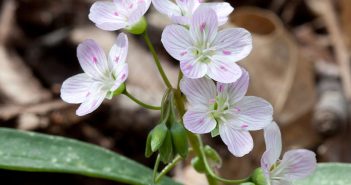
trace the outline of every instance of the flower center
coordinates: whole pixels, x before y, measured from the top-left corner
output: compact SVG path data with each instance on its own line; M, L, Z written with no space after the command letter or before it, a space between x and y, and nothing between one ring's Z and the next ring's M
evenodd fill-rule
M217 120L217 123L225 122L227 113L228 113L229 109L229 102L227 97L219 96L218 95L215 99L211 99L210 102L210 110L215 120Z
M197 61L204 63L209 63L211 62L211 58L215 53L215 49L213 48L211 48L207 46L201 46L201 45L192 49L192 53L196 58Z

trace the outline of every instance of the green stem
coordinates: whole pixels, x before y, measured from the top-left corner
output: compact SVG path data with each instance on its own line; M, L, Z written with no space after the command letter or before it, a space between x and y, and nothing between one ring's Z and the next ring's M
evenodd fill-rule
M146 30L142 35L149 49L152 54L156 65L162 78L164 82L167 87L167 88L171 89L172 87L172 86L165 73L161 65L160 61L156 52L153 45L150 40L149 36L148 35Z
M162 177L168 173L168 172L174 168L176 164L182 160L182 157L178 155L177 157L173 159L173 161L166 166L160 173L156 178L155 182L158 183Z
M129 93L126 89L123 93L125 95L135 102L136 103L145 108L155 110L161 110L161 107L157 106L150 105L143 102L139 100L130 94Z
M155 184L157 181L157 173L159 166L161 158L159 153L157 156L157 158L154 166L153 173L153 180Z

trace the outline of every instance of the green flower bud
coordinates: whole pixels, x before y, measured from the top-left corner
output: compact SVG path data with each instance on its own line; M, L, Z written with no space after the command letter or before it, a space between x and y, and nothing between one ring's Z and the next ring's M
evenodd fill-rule
M204 148L205 154L206 156L212 164L214 164L219 167L222 165L222 160L220 156L217 152L216 150L215 150L211 147L207 145Z
M182 158L186 158L188 154L188 144L186 132L184 128L181 124L177 122L173 122L171 125L171 129L170 130L172 138L174 148L176 153L178 153Z
M251 176L252 182L253 182L257 185L267 185L267 182L265 177L263 173L263 170L260 168L256 168L258 169L255 169Z
M163 143L167 134L168 130L166 125L163 123L162 123L158 125L153 129L151 136L151 144L150 142L152 152L154 152L158 150Z
M146 17L141 17L141 18L138 22L133 25L126 28L124 29L128 32L132 34L139 35L145 32L147 28L147 22L145 18Z
M206 169L203 163L200 159L199 157L194 157L191 161L191 163L193 167L197 172L201 173L205 173L206 171Z
M172 141L172 137L170 132L167 132L166 136L163 143L160 148L159 150L161 161L166 164L170 162L174 157L174 151Z

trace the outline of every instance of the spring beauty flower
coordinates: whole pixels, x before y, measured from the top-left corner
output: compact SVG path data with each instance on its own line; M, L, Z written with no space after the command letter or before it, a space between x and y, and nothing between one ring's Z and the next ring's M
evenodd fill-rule
M61 97L65 102L75 104L81 104L76 113L77 115L82 116L91 113L99 107L105 98L112 98L113 94L118 88L123 87L128 75L128 66L125 62L128 50L128 41L127 36L123 33L121 33L112 47L107 58L102 48L93 40L87 40L80 44L77 49L77 56L80 64L84 72L71 77L64 81L61 90Z
M273 109L271 104L261 98L250 96L245 96L248 87L249 79L248 71L243 70L241 78L234 83L225 84L217 82L217 88L215 84L211 79L205 77L200 79L196 79L182 78L180 85L181 91L186 95L189 105L188 111L184 115L183 120L185 127L191 132L199 134L209 133L210 132L215 135L219 134L224 143L228 146L229 151L234 155L240 157L245 155L251 151L253 147L253 141L249 131L253 131L262 129L272 122Z
M126 28L127 29L138 23L149 8L152 0L113 0L112 2L106 1L101 1L95 2L92 6L90 10L89 19L96 24L98 28L108 31L113 31Z
M316 159L315 153L311 151L303 149L299 149L291 150L285 153L282 160L278 160L281 154L282 148L281 134L278 126L274 121L264 129L264 135L266 146L266 150L263 155L261 159L261 167L263 171L267 181L267 185L292 185L291 181L304 178L310 175L315 169L317 164Z
M242 72L241 68L235 63L248 55L252 48L252 40L251 35L246 29L238 28L226 29L218 32L218 19L215 11L206 7L196 9L192 18L189 30L182 26L178 25L170 25L165 28L162 34L162 43L169 54L174 58L180 61L180 67L185 77L193 79L204 77L206 75L218 82L227 83L231 83L236 81L241 76Z
M216 13L218 17L218 25L222 25L226 23L228 19L228 16L232 13L234 9L230 4L225 2L215 3L204 3L203 4L201 0L177 0L173 3L172 0L152 0L154 7L161 13L166 15L171 18L174 23L187 26L190 25L192 14L199 8L203 7L207 7L213 9Z

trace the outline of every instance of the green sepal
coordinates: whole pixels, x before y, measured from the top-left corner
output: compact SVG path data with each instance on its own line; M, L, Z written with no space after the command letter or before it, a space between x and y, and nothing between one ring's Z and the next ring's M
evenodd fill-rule
M106 98L110 100L115 96L117 96L121 94L125 91L126 88L125 83L122 83L115 91L111 92L112 91L108 92L108 95L107 93Z
M211 147L207 145L204 147L204 151L206 156L212 164L213 164L218 167L221 167L222 163L222 160L220 156L217 152L216 150L215 150Z
M152 135L151 137L152 131L148 134L147 138L145 150L145 155L147 158L152 157L150 156L154 153L153 152L151 149L151 139Z
M267 185L267 182L262 169L260 168L256 168L258 169L255 169L251 176L251 181L257 185Z
M215 128L211 131L211 136L214 137L218 136L219 134L219 128L218 123Z
M177 122L173 122L171 125L171 127L170 131L172 136L172 140L175 151L177 153L183 158L186 158L188 154L188 142L185 127L184 129L183 125Z
M197 155L196 157L194 157L191 161L191 163L193 167L197 172L201 173L205 173L206 171L206 169L203 163Z
M128 32L132 34L139 35L145 32L147 28L147 22L144 16L138 21L138 22L124 29Z
M170 132L168 131L164 140L164 141L159 150L160 157L162 162L165 164L169 163L174 157L174 153L172 141L172 137Z

